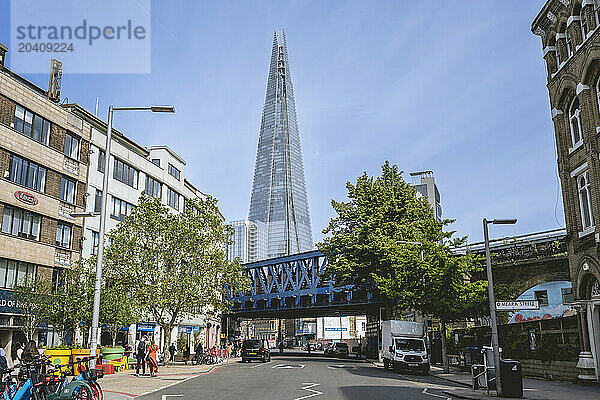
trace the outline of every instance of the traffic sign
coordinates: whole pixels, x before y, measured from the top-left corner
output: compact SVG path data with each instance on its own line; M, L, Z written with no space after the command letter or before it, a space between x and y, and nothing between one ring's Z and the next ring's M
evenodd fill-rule
M501 311L504 310L539 310L539 300L513 300L511 301L496 301L496 309Z

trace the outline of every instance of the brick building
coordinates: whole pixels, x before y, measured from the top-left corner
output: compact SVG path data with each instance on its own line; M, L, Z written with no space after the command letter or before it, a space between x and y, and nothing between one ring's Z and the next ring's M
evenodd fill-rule
M578 310L581 351L577 365L580 370L579 379L600 380L600 255L599 251L600 237L600 225L596 227L596 221L600 221L600 144L598 136L600 130L600 0L548 0L532 22L532 31L541 38L544 58L547 68L547 81L552 119L554 123L558 168L561 183L566 222L569 263L576 309Z
M89 154L90 128L80 119L50 99L46 91L6 68L3 63L7 48L0 44L0 263L0 342L9 355L13 341L23 342L24 337L17 327L19 323L18 309L14 305L12 289L23 276L42 276L50 280L56 280L62 269L67 268L80 257L82 242L82 219L70 217L71 213L84 211ZM36 336L41 345L50 339L47 331L43 330Z

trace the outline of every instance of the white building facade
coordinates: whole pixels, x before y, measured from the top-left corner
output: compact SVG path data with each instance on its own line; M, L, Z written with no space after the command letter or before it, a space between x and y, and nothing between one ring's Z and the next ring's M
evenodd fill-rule
M240 259L242 263L248 263L263 260L268 258L268 233L267 224L260 221L239 220L226 223L235 230L232 237L233 243L228 246L228 260L233 261L236 257Z
M174 212L183 212L185 199L206 198L206 196L191 184L185 177L185 161L167 146L153 146L148 149L136 143L113 128L110 159L107 166L103 165L106 143L106 124L92 114L77 105L71 105L70 110L92 126L91 132L86 211L100 211L101 206L103 178L105 172L109 174L107 214L106 219L106 233L115 228L121 221L132 212L143 192L158 198ZM220 334L220 320L219 316L208 313L184 321L171 332L171 340L175 341L179 333L189 334L192 343L194 337L202 341L205 348L217 345ZM83 236L82 257L89 257L98 251L100 217L86 218ZM153 335L157 339L162 338L159 326L150 321L129 326L118 339L121 343L127 342L132 345L145 334Z

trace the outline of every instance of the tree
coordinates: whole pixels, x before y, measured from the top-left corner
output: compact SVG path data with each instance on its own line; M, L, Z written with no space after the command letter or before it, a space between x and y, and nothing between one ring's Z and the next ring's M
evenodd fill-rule
M442 230L453 220L437 221L431 207L426 198L417 196L415 189L404 181L398 167L387 162L382 167L382 176L374 178L364 174L358 178L355 184L347 183L349 202L331 202L337 217L332 218L324 233L330 235L317 246L329 258L326 274L338 284L351 285L378 295L391 316L398 315L407 310L416 310L440 319L443 331L447 322L466 317L475 317L474 312L483 311L482 305L487 301L487 292L483 292L481 283L471 283L471 275L480 267L472 254L458 255L452 253L451 248L464 242L466 238L452 238L454 232ZM445 346L445 330L442 335L444 366L448 368ZM399 243L399 241L419 242L420 246Z
M70 268L62 270L59 276L55 287L51 296L52 304L49 320L52 325L56 330L62 343L67 343L68 339L74 337L75 329L80 328L86 336L88 329L91 325L93 293L93 278L89 270L88 260L78 260Z
M242 275L239 263L228 261L225 252L226 245L230 243L230 229L225 226L217 207L217 201L213 198L186 200L183 213L175 213L161 203L159 199L143 194L133 212L108 235L112 242L106 251L106 270L113 280L129 287L142 314L150 316L164 331L162 348L166 349L171 342L171 331L185 316L197 314L207 310L220 310L226 305L222 302L225 284L231 287L245 286L246 278Z
M14 298L22 314L20 318L21 321L20 328L26 337L27 341L32 340L37 330L48 324L50 312L52 305L51 297L52 283L41 277L33 277L26 275L17 285L14 292Z

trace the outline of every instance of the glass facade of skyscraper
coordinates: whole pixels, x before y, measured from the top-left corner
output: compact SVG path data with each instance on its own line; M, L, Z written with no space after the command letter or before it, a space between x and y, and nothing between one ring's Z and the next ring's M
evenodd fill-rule
M268 257L276 257L312 250L313 244L300 141L296 113L294 92L291 78L285 34L276 32L274 38L266 94L261 123L249 216L249 220L267 223L268 233Z

